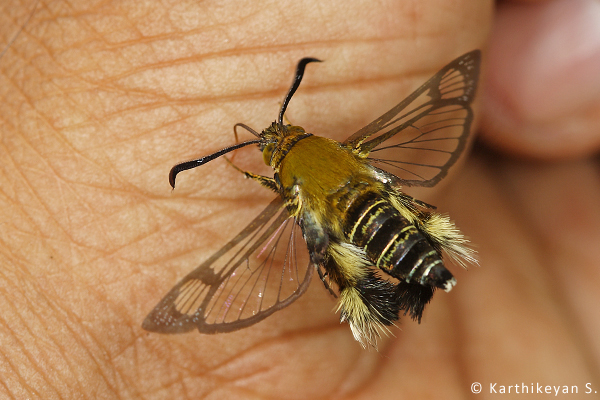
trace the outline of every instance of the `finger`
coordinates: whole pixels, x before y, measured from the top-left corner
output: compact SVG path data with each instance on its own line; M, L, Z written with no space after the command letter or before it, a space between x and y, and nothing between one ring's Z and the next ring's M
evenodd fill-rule
M482 96L483 106L483 137L488 141L509 151L540 157L572 157L595 153L600 147L600 52L600 3L593 0L556 0L532 4L503 3L499 6L488 54L488 71L485 92Z

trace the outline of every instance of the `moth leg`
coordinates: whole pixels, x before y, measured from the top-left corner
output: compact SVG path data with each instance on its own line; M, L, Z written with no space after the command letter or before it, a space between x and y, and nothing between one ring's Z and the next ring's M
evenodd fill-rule
M275 180L274 179L269 177L256 174L246 171L240 171L243 172L246 177L252 179L256 181L265 187L277 193L279 193L279 189Z
M228 157L224 157L227 162L234 168L238 171L245 175L246 179L247 178L253 179L265 187L272 190L277 193L279 193L279 188L276 182L273 178L252 173L252 172L242 170L233 163Z
M321 280L326 288L334 298L338 297L334 291L333 290L329 281L329 275L328 271L324 269L322 265L318 265L320 266L317 266L317 271Z

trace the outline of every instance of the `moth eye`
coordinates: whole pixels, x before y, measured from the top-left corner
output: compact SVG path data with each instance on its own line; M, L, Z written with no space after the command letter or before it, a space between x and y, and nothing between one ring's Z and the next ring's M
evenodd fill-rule
M263 157L264 163L268 166L270 166L270 163L273 152L275 148L275 144L274 143L270 143L265 146L265 147L263 151Z

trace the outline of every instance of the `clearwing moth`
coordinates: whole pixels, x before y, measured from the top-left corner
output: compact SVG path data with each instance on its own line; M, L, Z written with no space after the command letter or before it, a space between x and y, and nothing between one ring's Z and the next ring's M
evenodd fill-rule
M448 291L456 284L455 278L444 265L442 256L447 255L462 265L477 262L465 238L447 216L435 212L435 207L418 200L401 191L402 186L434 186L444 177L466 147L473 118L471 106L476 92L480 62L480 51L474 50L452 61L399 104L342 142L307 133L302 127L284 124L284 113L303 76L307 64L320 61L312 57L299 60L293 83L282 104L277 121L259 133L244 124L235 124L255 135L255 139L236 144L199 159L178 164L171 169L169 180L174 189L177 173L199 166L244 146L256 144L262 153L264 161L274 172L272 177L242 171L246 176L276 193L277 197L234 238L173 287L145 319L143 329L161 333L181 333L196 329L203 333L230 332L250 326L291 304L306 291L315 270L328 290L337 298L341 321L348 321L356 341L374 346L381 333L386 334L402 312L419 321L436 288Z

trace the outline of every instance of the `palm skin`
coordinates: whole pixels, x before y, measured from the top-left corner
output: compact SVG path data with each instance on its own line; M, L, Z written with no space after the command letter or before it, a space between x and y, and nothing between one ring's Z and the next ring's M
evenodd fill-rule
M600 212L596 129L553 134L554 143L583 143L537 150L528 142L515 142L513 132L538 132L544 108L529 119L516 100L500 114L495 103L512 84L495 61L517 56L498 44L512 27L500 19L525 7L550 7L550 1L526 6L500 5L494 21L492 2L465 0L449 9L446 1L425 1L331 5L311 2L288 7L275 2L257 8L257 3L130 3L91 5L87 2L42 4L22 34L0 60L3 99L0 111L2 124L1 287L2 396L41 398L461 398L471 395L471 383L481 382L486 395L490 385L542 384L600 388L598 328ZM239 332L214 336L149 334L139 327L145 315L176 281L236 233L239 219L256 211L272 195L222 162L178 178L178 189L171 193L166 176L173 164L232 144L231 125L241 121L260 130L274 119L295 62L305 55L328 61L308 76L288 110L288 118L310 131L341 140L388 109L454 57L476 47L489 54L477 109L483 138L443 184L417 195L450 215L478 248L481 266L464 271L450 265L459 283L451 293L437 293L419 325L406 318L377 351L364 351L332 311L335 302L316 280L302 299L259 324ZM1 24L6 39L14 33L30 6L14 2L13 9L24 9L10 24ZM593 128L597 114L572 111L559 116L548 106L550 117L578 118ZM584 110L596 108L600 100L586 94ZM503 125L496 121L519 115Z

